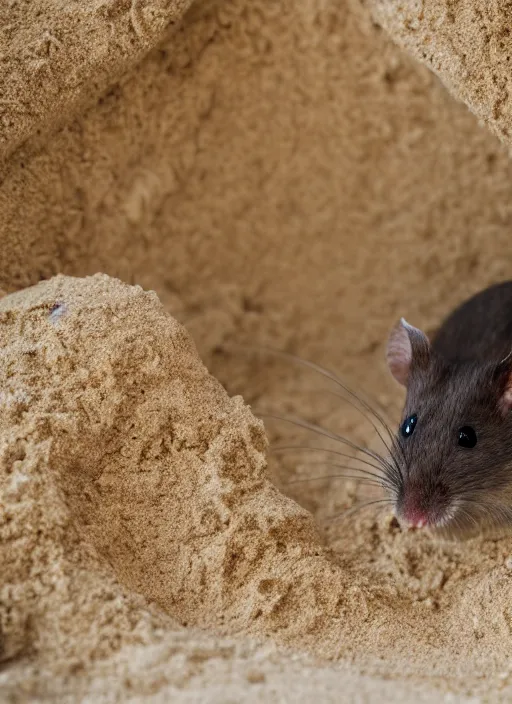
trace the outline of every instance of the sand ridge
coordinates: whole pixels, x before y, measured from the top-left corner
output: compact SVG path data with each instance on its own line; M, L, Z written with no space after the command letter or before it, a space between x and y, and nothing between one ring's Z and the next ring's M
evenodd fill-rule
M398 43L409 51L437 74L456 98L465 102L478 118L509 146L512 138L512 106L510 98L510 63L512 55L512 38L510 26L510 8L507 3L491 3L483 1L467 0L455 3L445 0L433 2L370 0L370 5L377 19Z
M264 473L266 441L261 421L255 419L240 398L231 399L200 363L187 332L163 311L155 296L100 275L87 280L59 277L0 301L3 332L4 404L2 572L8 577L4 588L24 604L22 617L9 626L10 603L5 603L4 650L11 657L21 639L19 628L29 620L27 651L42 654L60 626L41 594L45 580L38 559L64 574L74 561L87 570L92 554L112 570L122 584L154 601L182 623L213 627L230 632L280 632L292 639L313 628L316 620L334 609L342 623L344 613L364 607L365 595L348 584L320 544L312 518L294 502L280 494ZM318 602L325 579L324 597L314 612L299 609L300 601ZM86 599L92 588L84 581L84 590L69 596L70 601ZM64 621L70 617L67 608L61 609ZM114 642L123 636L117 627ZM86 556L81 556L80 545L86 546ZM84 578L72 579L77 586Z
M4 159L26 139L45 134L62 124L78 110L94 101L110 84L113 78L119 78L131 67L135 65L160 38L168 27L177 23L190 4L190 0L153 0L149 2L96 0L88 3L21 0L3 3L0 12L0 83L2 90L0 97L0 160Z

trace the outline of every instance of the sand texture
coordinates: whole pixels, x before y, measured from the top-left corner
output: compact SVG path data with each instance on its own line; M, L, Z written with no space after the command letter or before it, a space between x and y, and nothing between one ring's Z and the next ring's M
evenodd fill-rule
M410 674L419 666L465 684L487 671L500 678L511 643L507 612L512 584L504 562L512 545L485 545L466 549L435 545L399 533L386 515L355 523L349 536L346 530L331 535L336 551L322 542L311 515L277 490L265 470L267 442L263 427L240 397L231 398L200 362L187 331L165 312L155 295L101 275L84 279L59 276L27 290L4 297L0 303L2 338L2 473L0 566L3 578L0 618L4 687L15 698L21 682L26 695L63 695L59 681L77 675L77 687L110 657L131 689L127 661L160 663L187 646L177 624L233 635L243 633L325 658L359 657L379 674L381 653L387 651L386 665ZM238 643L205 643L206 655L194 641L188 645L190 660L234 657L247 683L265 684L265 667L252 674ZM156 679L172 689L194 677L176 665ZM140 691L154 687L153 672L134 685ZM431 661L445 651L451 652L450 668ZM478 669L470 657L477 639L482 639ZM501 590L499 602L489 599L489 587ZM375 535L369 551L363 534L369 530ZM256 659L258 648L249 645L246 660ZM35 660L39 673L28 676Z
M276 446L312 445L333 450L338 445L277 419L258 419L262 412L300 416L379 449L371 424L334 394L324 378L296 364L239 345L269 344L330 366L377 399L395 423L403 397L384 367L384 342L399 315L430 332L456 302L490 282L512 277L512 166L506 148L426 69L397 47L360 0L261 1L207 0L188 3L141 2L85 4L28 3L21 26L21 2L1 9L13 26L0 37L21 47L47 30L64 46L65 27L80 26L68 50L50 48L54 83L25 74L8 51L3 56L4 83L14 95L26 85L32 111L15 118L18 102L2 104L0 187L0 311L0 428L0 692L6 701L304 702L327 701L451 702L508 701L512 698L512 538L452 543L398 529L386 507L372 506L341 521L326 522L373 492L353 482L326 478L325 453L273 452ZM104 41L109 21L117 22L114 43ZM80 95L68 93L82 70ZM291 479L325 478L291 485Z
M375 12L375 16L398 43L435 72L455 97L465 102L480 120L484 123L510 147L512 140L512 117L511 80L512 44L511 7L508 2L489 2L485 0L465 0L454 2L450 0L439 0L432 2L421 0L370 0L369 4Z
M93 0L86 2L55 0L14 0L1 3L0 9L0 158L4 158L28 138L45 136L49 130L53 130L81 107L95 99L116 79L137 63L160 38L167 28L177 23L192 0Z

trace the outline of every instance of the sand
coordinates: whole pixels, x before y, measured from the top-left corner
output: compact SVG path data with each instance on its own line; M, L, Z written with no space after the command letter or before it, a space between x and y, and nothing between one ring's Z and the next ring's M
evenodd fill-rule
M512 541L453 547L402 534L386 514L354 519L351 526L330 531L331 547L322 540L311 514L278 491L267 472L265 431L241 397L230 397L203 365L186 330L166 313L155 294L102 275L77 279L60 275L29 289L3 297L0 308L3 337L1 562L3 583L0 613L4 692L16 701L20 687L27 696L76 696L82 687L92 698L111 688L102 679L111 668L119 691L140 695L156 692L163 701L170 691L193 686L198 667L212 660L233 660L244 684L266 685L266 666L311 670L311 662L288 662L280 652L276 661L255 645L207 639L193 633L192 644L178 626L231 635L242 633L327 660L359 660L376 675L413 675L418 666L434 680L444 675L458 688L476 687L484 672L509 693L506 653L511 644L507 611L512 585L507 564ZM347 679L357 691L360 678L333 669L325 684ZM469 657L480 640L478 667ZM501 591L497 602L488 589Z
M373 507L327 526L323 520L350 506L364 490L336 479L288 485L290 478L317 476L321 470L299 454L274 455L268 447L315 440L287 423L255 418L262 409L301 415L365 443L376 443L372 428L336 396L319 394L320 378L295 365L238 347L236 343L266 343L329 365L374 395L396 421L402 394L384 369L384 338L399 314L430 331L457 301L487 283L511 276L512 167L506 150L436 78L394 45L359 1L290 3L209 0L186 6L178 3L97 3L117 17L116 42L91 51L104 26L95 13L77 9L64 16L49 2L24 25L10 12L12 28L0 35L8 85L26 85L27 119L17 118L17 103L3 102L1 213L0 316L2 339L0 570L1 693L6 701L339 701L341 695L352 701L505 701L511 699L511 539L450 543L397 530L386 507ZM71 51L51 54L53 81L27 77L7 50L47 31L61 42L72 21L82 22ZM148 21L147 42L130 41L142 12ZM78 64L84 75L80 96L66 94Z
M509 147L512 139L512 103L510 97L510 66L512 47L512 33L510 25L510 7L507 3L466 0L454 3L449 0L426 2L414 0L370 0L375 16L400 45L404 47L436 73L454 96L467 104L471 111Z
M44 137L68 118L96 98L118 78L135 65L162 36L166 30L176 24L189 4L190 0L152 0L148 2L96 0L86 3L72 3L50 0L37 1L5 2L0 9L0 83L2 90L0 101L0 157L5 158L27 139L36 135Z

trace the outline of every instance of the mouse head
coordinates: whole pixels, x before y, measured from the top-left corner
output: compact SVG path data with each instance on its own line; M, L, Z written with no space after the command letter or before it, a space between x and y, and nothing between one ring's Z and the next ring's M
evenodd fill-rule
M406 399L400 426L393 445L387 484L391 484L396 514L400 521L410 526L440 528L449 526L462 529L482 523L512 523L512 355L497 363L455 362L444 359L436 351L425 334L402 319L391 332L387 347L387 363L394 378L406 388Z

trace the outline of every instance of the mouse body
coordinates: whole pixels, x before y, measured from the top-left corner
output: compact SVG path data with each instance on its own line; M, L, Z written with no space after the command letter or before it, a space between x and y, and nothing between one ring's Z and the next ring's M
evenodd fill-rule
M410 527L424 527L468 531L512 524L512 280L491 286L468 299L447 317L431 340L420 330L401 319L389 335L386 355L389 368L396 380L406 388L406 398L399 429L393 444L386 484L391 487L395 513L400 522Z

